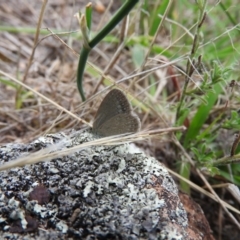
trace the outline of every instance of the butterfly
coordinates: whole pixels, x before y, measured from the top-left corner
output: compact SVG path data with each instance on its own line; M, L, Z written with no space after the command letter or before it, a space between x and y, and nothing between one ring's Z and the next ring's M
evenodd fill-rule
M140 121L138 116L134 113L128 100L125 95L122 91L117 89L113 89L107 94L101 103L97 112L95 118L93 125L92 132L96 134L103 137L121 134L128 133L133 133L137 132L140 128Z

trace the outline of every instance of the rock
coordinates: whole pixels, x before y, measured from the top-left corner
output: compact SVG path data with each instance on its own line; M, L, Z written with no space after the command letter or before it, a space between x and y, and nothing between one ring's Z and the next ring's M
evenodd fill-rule
M83 148L65 156L59 156L49 161L39 163L0 172L0 234L3 238L18 239L39 239L147 239L188 239L188 221L186 212L178 196L178 190L172 178L164 166L159 163L155 158L149 157L137 149L133 150L128 143L114 146L94 146ZM9 144L0 148L0 165L25 154L35 152L43 148L49 148L58 142L65 142L68 147L78 145L91 140L93 137L89 132L85 132L63 141L64 135L50 135L39 139L29 144ZM29 221L31 216L31 225Z

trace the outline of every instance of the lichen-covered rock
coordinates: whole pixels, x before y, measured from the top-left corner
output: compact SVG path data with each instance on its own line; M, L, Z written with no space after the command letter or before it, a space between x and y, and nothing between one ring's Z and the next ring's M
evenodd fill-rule
M128 143L116 146L94 146L82 149L66 156L60 156L50 161L35 164L0 172L0 235L9 239L120 239L188 239L187 232L188 223L186 213L179 199L177 187L165 168L156 159L147 156L138 150L133 150ZM0 164L14 159L24 154L48 147L56 142L60 135L52 135L27 145L11 144L0 148ZM71 139L71 145L78 145L91 139L92 135L86 132Z

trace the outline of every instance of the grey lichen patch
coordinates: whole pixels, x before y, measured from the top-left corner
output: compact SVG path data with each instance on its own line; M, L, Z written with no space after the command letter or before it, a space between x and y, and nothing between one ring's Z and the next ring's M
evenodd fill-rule
M68 230L68 226L62 221L59 221L56 225L57 229L63 233L64 234L66 234Z
M88 181L85 185L85 187L83 191L83 196L86 197L90 194L93 188L94 184L94 182L92 181Z
M164 239L179 240L185 240L186 238L181 234L179 234L179 232L177 228L167 226L161 233L161 238L159 239Z
M187 225L187 216L178 197L178 191L171 177L163 166L153 158L148 157L138 150L129 149L128 143L117 146L95 146L81 149L67 156L57 158L50 161L7 171L1 172L0 177L1 198L3 201L0 205L0 219L5 219L2 223L2 230L11 223L10 215L17 209L23 213L28 212L40 222L48 231L48 226L53 230L49 234L65 233L65 237L81 239L88 239L92 238L105 239L171 239L176 236L180 239L187 239L186 229ZM41 206L35 200L29 201L29 192L37 182L41 184L49 190L51 197L49 202ZM70 147L89 141L94 137L87 132L75 136L69 144L69 136L66 142ZM11 147L5 148L0 154L5 155L5 162L18 156L28 150L28 145L23 145L19 151L12 150L19 153L11 155ZM14 208L10 206L9 200L13 199L19 199L19 205ZM34 145L31 145L32 151L34 151ZM39 235L43 234L39 228Z
M25 218L25 214L23 210L20 208L19 207L20 202L15 200L14 197L9 200L8 205L11 210L10 211L9 218L13 219L14 220L20 220L21 222L22 228L25 229L26 229L27 225L27 222Z

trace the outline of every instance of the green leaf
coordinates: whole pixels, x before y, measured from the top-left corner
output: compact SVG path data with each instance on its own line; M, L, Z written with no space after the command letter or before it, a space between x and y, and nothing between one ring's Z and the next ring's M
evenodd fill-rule
M92 16L92 4L90 3L89 2L86 6L85 11L87 26L89 30L90 33L91 30Z
M191 167L189 163L183 162L182 161L180 171L180 175L185 178L188 179L190 178L190 167ZM181 190L185 192L186 193L190 193L190 191L189 184L183 181L180 181L180 184Z
M217 84L213 86L214 92L214 94L210 93L207 93L206 98L205 97L207 104L202 104L199 108L191 122L190 126L189 127L185 136L184 143L184 147L186 147L187 148L190 142L191 141L196 138L197 135L199 134L200 130L208 117L210 112L218 98L219 94L222 92L222 88L219 82L218 84Z
M150 36L154 36L155 35L159 25L161 21L161 18L157 15L163 15L166 9L168 4L169 4L169 0L163 0L163 2L162 0L158 6L160 7L155 8L155 11L152 11L152 9L148 9L150 10L152 14L150 16L150 24L149 22L150 27L149 34ZM155 3L155 5L154 8L156 5Z
M141 45L137 44L133 46L132 51L132 56L133 62L135 66L135 67L139 68L142 64L144 60L145 56L145 50Z
M232 111L231 114L231 118L226 120L223 124L222 127L228 129L236 130L240 130L240 117L238 112L236 111Z

